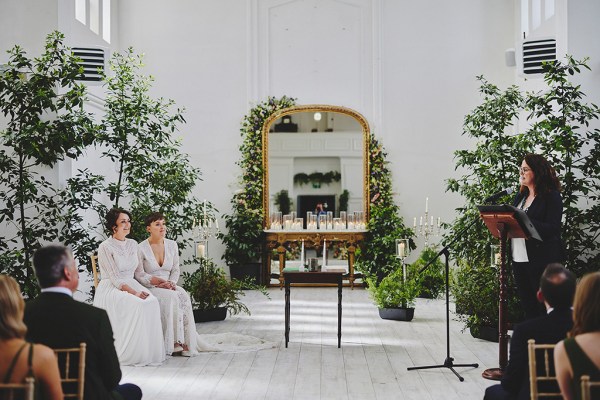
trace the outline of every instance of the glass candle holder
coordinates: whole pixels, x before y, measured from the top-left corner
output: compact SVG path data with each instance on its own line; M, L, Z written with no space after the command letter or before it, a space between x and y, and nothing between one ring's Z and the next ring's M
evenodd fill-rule
M293 229L296 230L302 230L303 228L303 218L295 218L293 224Z
M327 211L326 216L327 220L326 225L327 223L326 229L331 230L333 229L333 212L329 211Z
M293 221L291 215L289 214L287 214L283 216L283 229L286 230L290 230L292 226Z
M354 230L355 228L355 224L354 215L352 214L348 214L347 217L347 228L350 230Z
M403 239L396 239L395 241L396 245L395 249L396 255L396 257L401 259L403 260L409 256L410 252L409 239L401 238Z
M316 230L317 228L317 215L313 214L312 213L309 220L307 220L307 229Z
M206 240L202 240L195 243L196 244L195 248L196 252L196 257L200 259L206 258L208 253L208 241Z
M342 227L341 218L333 218L333 229L337 231L344 229Z
M347 216L347 212L345 211L340 211L339 218L340 216L340 221L343 226L341 229L345 229L346 227Z
M327 221L327 217L325 214L322 214L318 215L318 221L317 228L320 229L324 230L326 229Z

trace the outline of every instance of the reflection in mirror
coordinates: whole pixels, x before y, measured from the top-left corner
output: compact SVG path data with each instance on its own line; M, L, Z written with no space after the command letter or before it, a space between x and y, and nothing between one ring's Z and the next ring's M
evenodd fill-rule
M330 212L331 218L337 218L355 212L363 212L368 216L367 203L368 194L367 179L367 154L368 126L360 114L346 108L329 106L299 106L284 111L268 122L263 131L265 171L265 215L268 219L272 212L280 211L284 214L295 212L297 217L302 219L302 228L307 229L307 212L317 213L321 211ZM270 221L265 221L266 226L270 226Z

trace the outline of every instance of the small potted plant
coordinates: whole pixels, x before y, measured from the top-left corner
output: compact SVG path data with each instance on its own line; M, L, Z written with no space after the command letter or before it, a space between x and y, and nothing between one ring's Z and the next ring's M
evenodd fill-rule
M228 280L224 271L220 268L210 259L203 258L198 261L200 266L192 273L184 272L182 275L184 282L182 286L191 295L195 322L219 321L225 319L228 310L231 316L242 312L251 315L250 311L245 304L240 301L240 298L245 295L244 289L251 289L258 290L263 294L269 298L268 292L264 286L254 284L251 279L240 280L234 279Z
M408 279L404 280L403 276L402 267L395 269L391 274L385 276L379 283L373 276L366 279L371 297L379 308L379 314L382 319L389 319L403 321L411 321L414 316L414 301L420 291L420 285L418 279Z

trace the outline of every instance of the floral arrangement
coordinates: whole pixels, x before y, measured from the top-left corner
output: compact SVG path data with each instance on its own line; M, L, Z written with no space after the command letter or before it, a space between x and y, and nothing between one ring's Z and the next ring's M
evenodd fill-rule
M237 264L243 264L259 260L262 252L262 228L264 214L262 201L263 197L262 133L264 122L275 112L295 105L295 99L284 96L279 99L272 97L252 108L249 113L244 117L240 131L243 141L239 148L242 157L238 163L242 172L239 183L240 189L235 192L231 200L232 210L231 214L224 215L225 223L228 233L219 235L226 247L223 257L228 265Z

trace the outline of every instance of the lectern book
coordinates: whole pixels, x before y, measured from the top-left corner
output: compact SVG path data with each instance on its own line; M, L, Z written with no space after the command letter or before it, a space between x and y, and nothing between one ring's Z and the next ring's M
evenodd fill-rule
M535 227L524 211L513 206L504 204L505 205L483 205L477 206L486 225L490 221L498 222L506 217L506 222L510 224L516 220L520 229L510 229L508 232L508 238L512 238L514 233L520 232L524 233L525 238L542 241L542 239ZM491 232L496 231L492 227L488 226ZM523 237L522 235L517 235L517 237Z

